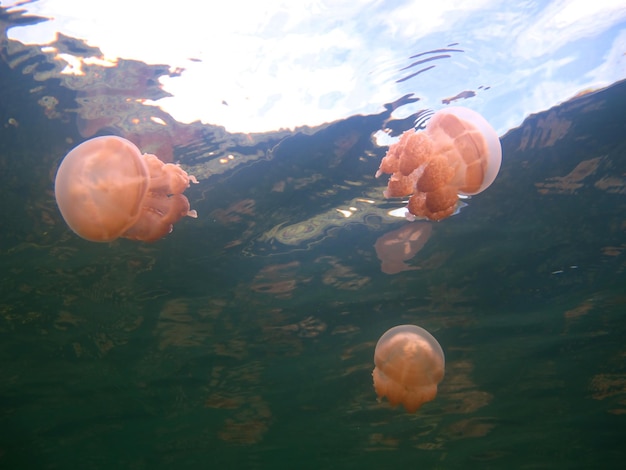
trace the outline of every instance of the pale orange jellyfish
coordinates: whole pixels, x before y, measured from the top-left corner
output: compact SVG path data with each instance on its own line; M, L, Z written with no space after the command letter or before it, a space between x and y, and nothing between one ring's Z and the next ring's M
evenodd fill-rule
M376 253L381 262L381 271L387 274L395 274L404 271L418 268L406 264L405 261L412 259L424 246L430 237L432 230L432 224L428 222L415 222L409 223L398 229L390 232L378 238L375 244Z
M57 172L55 183L55 194L57 203L63 217L70 228L82 238L97 242L108 242L120 237L151 242L157 240L171 232L174 224L184 216L197 217L196 211L190 209L188 199L182 194L191 182L198 182L177 165L165 164L154 155L142 154L132 142L116 136L105 136L91 139L77 146L66 155Z
M407 131L403 133L399 141L390 147L382 161L376 177L384 173L391 173L387 189L384 193L385 198L410 196L407 208L409 215L423 217L433 220L440 220L453 214L456 209L458 195L470 196L480 193L492 184L500 168L502 155L500 142L497 133L483 117L474 111L463 107L449 107L434 114L423 132Z
M445 362L443 350L435 338L424 329L414 325L400 325L390 329L382 335L376 346L374 358L375 366L373 373L374 387L379 399L386 396L392 406L402 404L408 412L414 412L425 403L431 401L436 397L438 383L444 378Z

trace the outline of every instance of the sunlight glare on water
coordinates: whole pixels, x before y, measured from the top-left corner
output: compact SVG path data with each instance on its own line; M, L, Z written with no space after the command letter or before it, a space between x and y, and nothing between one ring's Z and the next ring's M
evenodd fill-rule
M129 58L184 69L180 76L160 78L164 88L173 95L155 102L182 123L196 120L224 126L230 132L260 132L306 125L312 126L357 114L379 113L384 105L409 92L421 97L420 105L437 109L443 100L470 90L476 93L471 106L486 117L500 133L520 123L525 115L553 106L586 89L605 86L625 77L626 9L619 0L530 2L471 1L462 3L446 1L424 3L416 0L397 2L308 0L296 3L280 0L259 3L245 0L221 1L219 9L197 12L197 2L183 0L172 6L171 2L140 0L131 2L116 0L95 4L71 0L42 0L22 6L32 13L52 19L26 28L13 28L8 35L26 43L44 43L52 41L56 32L84 39L100 48L105 56ZM466 52L448 58L417 80L397 82L413 54L444 47L453 43Z

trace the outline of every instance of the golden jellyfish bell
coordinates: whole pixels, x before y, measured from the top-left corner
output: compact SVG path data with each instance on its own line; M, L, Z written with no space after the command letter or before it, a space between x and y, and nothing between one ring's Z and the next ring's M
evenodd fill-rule
M184 216L197 217L197 212L190 210L188 199L182 194L191 182L197 182L195 178L189 175L177 165L163 163L154 155L142 154L132 142L116 136L104 136L91 139L77 146L66 155L58 169L55 181L55 197L62 216L70 228L82 238L97 242L108 242L120 237L151 242L159 239L171 232L174 224Z
M399 197L410 196L407 208L411 214L434 220L441 220L455 213L458 195L474 195L483 191L493 183L500 169L502 154L499 138L492 126L479 114L469 108L459 107L450 107L439 111L432 116L423 132L406 131L397 143L391 146L382 161L376 176L385 173L392 173L384 197Z
M495 179L501 166L502 152L499 138L495 130L482 115L468 108L462 107L450 107L435 113L428 123L426 130L437 143L441 139L438 150L447 156L449 163L456 170L452 185L458 189L459 194L466 195L474 195L480 193L491 185ZM444 143L447 137L448 142Z
M379 398L386 397L392 406L402 404L408 412L414 412L425 403L433 400L437 394L437 387L443 378L445 370L445 360L443 350L435 338L427 331L420 327L413 325L400 325L390 329L382 335L376 346L374 357L375 368L372 372L375 390Z

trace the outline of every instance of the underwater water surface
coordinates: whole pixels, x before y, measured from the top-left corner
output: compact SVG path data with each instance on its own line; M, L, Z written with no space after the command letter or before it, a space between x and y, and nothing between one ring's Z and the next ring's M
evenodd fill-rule
M439 222L409 221L388 215L403 203L381 197L387 180L373 178L387 148L376 145L371 136L384 127L398 133L412 125L391 119L391 106L379 115L356 116L315 128L262 134L229 134L216 126L178 124L162 113L129 99L158 94L158 66L121 62L116 70L93 67L85 77L59 77L46 53L5 40L0 68L0 203L2 218L0 237L0 467L5 468L267 468L622 468L626 422L626 138L626 82L582 95L528 119L501 137L503 162L493 186L467 201L458 214ZM200 181L184 192L199 218L183 218L169 235L153 244L123 240L97 244L80 238L67 228L54 200L54 178L62 156L88 137L107 134L125 136L143 150L177 163ZM376 342L391 326L415 323L435 336L445 354L445 374L436 398L413 413L377 400L372 378ZM400 243L406 256L400 260L383 247ZM76 52L85 45L63 37L58 41Z

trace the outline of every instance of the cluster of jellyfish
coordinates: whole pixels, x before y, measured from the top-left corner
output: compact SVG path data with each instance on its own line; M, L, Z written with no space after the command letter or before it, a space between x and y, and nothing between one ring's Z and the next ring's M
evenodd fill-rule
M502 154L500 142L495 130L481 115L467 108L459 107L449 107L434 114L423 132L405 131L397 143L391 146L381 162L377 177L384 173L391 173L384 196L388 198L409 197L406 217L411 220L417 217L438 221L455 214L459 196L471 196L483 191L493 183L500 169ZM386 397L393 407L401 403L408 412L415 412L425 403L433 400L437 394L437 388L445 374L445 358L441 346L429 332L415 325L401 325L392 328L382 335L376 346L374 358L375 366L373 373L374 387L379 399Z
M89 241L108 242L121 238L151 242L158 240L172 231L174 226L183 216L198 217L183 193L196 179L177 165L163 162L155 155L143 154L131 141L115 136L104 136L91 139L77 146L66 155L58 169L55 181L55 197L61 213L68 226L79 236ZM405 131L396 144L392 145L381 162L377 177L384 173L391 174L384 196L388 198L408 198L406 217L411 220L418 217L437 221L455 214L459 196L470 196L480 193L493 183L501 165L501 146L496 132L482 116L466 107L450 107L433 115L423 132ZM435 399L438 385L445 375L445 358L441 346L429 332L415 325L400 325L390 329L382 335L375 348L373 377L374 387L380 401L385 396L393 407L401 403L408 412L416 412L423 404Z

